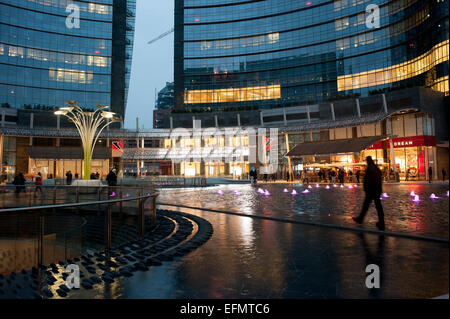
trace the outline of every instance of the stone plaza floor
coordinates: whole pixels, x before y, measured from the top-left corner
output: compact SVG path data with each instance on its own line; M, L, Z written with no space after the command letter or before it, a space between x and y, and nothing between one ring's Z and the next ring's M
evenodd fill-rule
M343 188L321 185L308 189L306 185L292 184L226 185L202 188L162 189L158 201L167 203L298 221L332 224L361 229L361 231L352 231L224 214L206 211L165 206L160 207L185 212L206 219L213 227L212 237L203 245L179 259L165 262L160 266L136 272L130 277L116 279L113 283L98 285L91 290L76 294L73 298L432 298L448 294L449 255L448 244L448 184L385 184L384 189L388 196L382 200L386 217L386 231L390 232L443 239L439 242L418 238L406 238L365 232L364 229L375 230L376 212L372 204L363 226L353 224L351 215L358 213L364 196L362 187ZM377 289L368 289L365 284L367 274L365 270L368 264L378 264L381 274L381 287ZM419 201L412 201L411 190L419 195ZM267 190L266 195L257 192L258 188ZM297 191L298 195L291 195L293 188ZM431 193L440 198L430 199ZM286 188L290 193L282 192ZM302 193L306 188L310 192Z

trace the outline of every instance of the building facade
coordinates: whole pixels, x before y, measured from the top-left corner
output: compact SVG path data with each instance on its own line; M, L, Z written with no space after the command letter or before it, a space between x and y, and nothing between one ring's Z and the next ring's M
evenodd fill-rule
M131 63L134 30L135 0L104 0L82 1L56 0L0 0L0 104L3 108L37 110L50 110L63 105L65 101L78 101L79 105L86 109L95 109L97 104L109 105L114 112L123 117L125 113Z
M155 109L153 112L153 128L163 128L163 121L164 117L172 111L174 106L174 82L167 82L165 87L158 92Z
M315 104L349 98L366 97L380 92L409 87L427 87L448 94L448 61L449 49L448 0L425 1L421 0L334 0L297 1L293 0L235 1L175 0L175 108L181 110L209 111L267 109Z

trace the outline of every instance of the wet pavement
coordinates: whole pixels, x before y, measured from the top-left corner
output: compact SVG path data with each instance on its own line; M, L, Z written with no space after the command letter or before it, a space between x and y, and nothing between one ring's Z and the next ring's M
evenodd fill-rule
M76 294L76 298L434 298L448 293L449 256L448 243L443 243L334 229L280 222L172 207L174 209L204 218L212 224L214 232L210 240L200 247L178 260L165 262L160 266L137 272L131 277L117 279L113 284L104 284L82 294ZM261 189L266 189L271 195L263 195L250 185L234 185L189 189L162 189L158 201L163 202L293 220L301 220L355 227L350 217L359 211L364 195L361 187L351 188L311 188L307 194L301 193L306 189L304 185L260 184ZM409 185L385 185L384 190L390 197L383 200L388 231L448 239L448 185ZM365 270L368 263L380 266L381 289L368 289L365 284L367 274ZM372 205L363 228L374 229L376 213ZM420 197L420 202L412 202L409 193L414 190ZM297 196L290 195L293 187L298 191ZM429 199L432 193L441 198ZM290 193L283 193L285 187Z

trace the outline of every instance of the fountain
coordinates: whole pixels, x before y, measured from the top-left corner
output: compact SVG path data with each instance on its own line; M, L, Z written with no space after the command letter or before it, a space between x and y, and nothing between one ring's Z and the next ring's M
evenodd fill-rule
M316 184L316 188L320 188L319 184Z
M285 188L283 191L284 193L288 193L289 191Z
M297 193L297 191L296 190L292 190L291 196L292 195L296 195Z
M382 195L383 198L387 198L390 197L385 191Z
M308 191L307 189L302 192L302 193L307 194L305 193L309 193L309 189Z
M416 196L415 192L413 191L411 191L410 196L414 197L415 196Z
M433 192L430 196L431 199L438 199L441 197L437 197Z
M415 195L413 201L415 202L419 202L420 200L419 195Z
M310 185L309 184L308 189L312 189L312 186Z
M325 185L327 186L324 188L329 189L330 189L330 186L329 185Z
M265 196L269 196L270 194L271 193L267 190L264 190L264 194Z
M218 192L216 192L220 195L223 195L223 191L222 190L218 190Z

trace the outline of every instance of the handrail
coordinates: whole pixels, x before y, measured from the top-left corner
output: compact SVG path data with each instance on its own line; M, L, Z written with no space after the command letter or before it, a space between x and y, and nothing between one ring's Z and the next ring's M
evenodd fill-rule
M135 197L131 197L102 201L96 201L80 203L58 204L52 205L48 205L36 206L12 208L0 209L0 213L21 212L21 211L38 210L47 209L60 208L79 207L83 206L98 205L114 203L127 201L136 200L147 199L156 195L158 193L154 193L141 196Z

